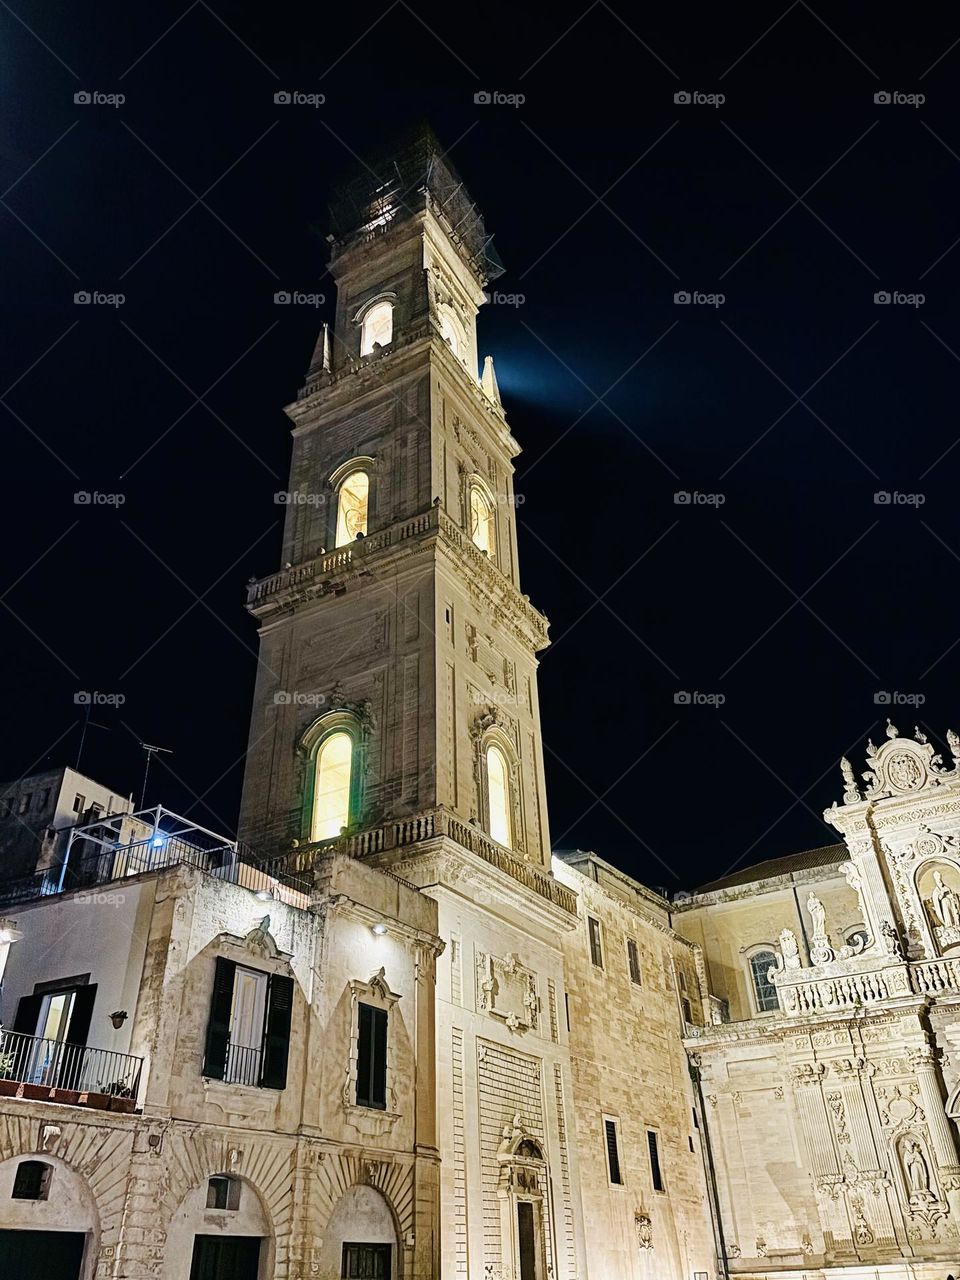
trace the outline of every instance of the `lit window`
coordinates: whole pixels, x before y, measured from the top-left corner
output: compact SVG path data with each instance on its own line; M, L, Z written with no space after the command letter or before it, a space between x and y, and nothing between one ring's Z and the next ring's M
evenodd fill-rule
M470 490L470 527L471 539L478 548L493 557L495 549L495 529L492 505L480 487L475 483Z
M349 824L349 818L353 744L351 735L343 731L334 733L325 739L317 755L316 776L311 839L316 841L340 836L341 829Z
M355 471L346 477L339 487L336 536L335 546L339 547L355 540L358 534L366 535L367 529L369 490L369 475L364 471Z
M767 950L754 954L750 959L750 967L756 1001L759 1012L766 1012L778 1010L779 1004L776 987L769 981L768 972L776 963L776 958L773 952Z
M489 803L489 833L494 840L508 848L512 848L512 827L510 811L510 794L507 763L503 752L495 745L491 745L487 748L486 757Z
M360 356L371 354L376 346L384 347L392 343L393 331L393 304L386 300L381 300L370 307L362 318Z
M462 362L466 363L467 353L466 335L463 326L453 313L444 308L440 315L440 323L442 336L446 340L455 356Z

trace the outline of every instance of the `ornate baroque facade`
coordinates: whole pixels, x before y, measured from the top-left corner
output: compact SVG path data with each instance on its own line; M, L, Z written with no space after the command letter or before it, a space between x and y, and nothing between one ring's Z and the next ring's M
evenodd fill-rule
M860 788L844 762L844 802L827 813L846 843L730 877L672 905L593 854L550 854L537 689L537 654L547 645L547 622L519 589L513 482L514 441L488 359L479 378L475 317L498 266L477 210L431 138L422 138L337 197L331 268L339 290L335 323L321 335L292 417L294 442L282 569L247 589L261 642L238 845L156 813L86 825L61 862L3 890L17 923L0 920L0 956L6 960L0 1045L0 1259L5 1277L49 1275L68 1280L334 1280L715 1280L724 1275L791 1280L942 1280L960 1253L960 1174L956 1122L960 1084L960 771L891 727Z

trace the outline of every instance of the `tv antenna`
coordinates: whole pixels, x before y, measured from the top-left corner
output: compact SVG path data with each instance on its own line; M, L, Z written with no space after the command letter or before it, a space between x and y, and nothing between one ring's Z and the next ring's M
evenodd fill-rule
M151 760L156 753L173 754L172 750L144 742L140 742L140 746L144 751L146 756L140 806L141 811L145 806L145 798L149 771Z

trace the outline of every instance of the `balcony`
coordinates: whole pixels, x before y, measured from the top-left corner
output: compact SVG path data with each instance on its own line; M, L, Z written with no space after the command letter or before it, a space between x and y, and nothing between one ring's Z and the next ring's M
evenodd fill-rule
M143 1059L127 1054L70 1044L9 1031L0 1031L0 1097L52 1102L128 1113L135 1110L141 1081Z

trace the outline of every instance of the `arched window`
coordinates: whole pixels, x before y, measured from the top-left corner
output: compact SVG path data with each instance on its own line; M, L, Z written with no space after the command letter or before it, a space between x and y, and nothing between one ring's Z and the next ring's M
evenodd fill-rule
M467 355L467 348L466 333L462 324L452 311L444 306L440 313L440 324L442 336L446 340L454 354L461 362L466 363Z
M485 551L492 559L495 554L495 527L492 503L478 484L474 483L470 489L470 533L472 541L481 551Z
M373 353L375 346L385 347L392 342L393 332L393 303L385 299L376 302L365 311L362 318L360 355L364 356Z
M754 953L749 960L750 970L758 1012L769 1012L779 1009L779 1002L776 988L768 976L768 971L776 965L776 956L773 951L765 949Z
M347 475L340 485L338 493L337 520L335 546L340 547L355 540L358 534L366 535L368 518L369 494L369 476L366 471L358 470Z
M349 733L339 730L324 739L317 754L311 832L311 840L318 841L340 836L343 827L349 826L354 741Z
M489 822L489 834L494 840L508 848L513 848L513 839L509 774L507 761L503 752L497 745L492 744L487 747L486 756L486 765L488 792Z

